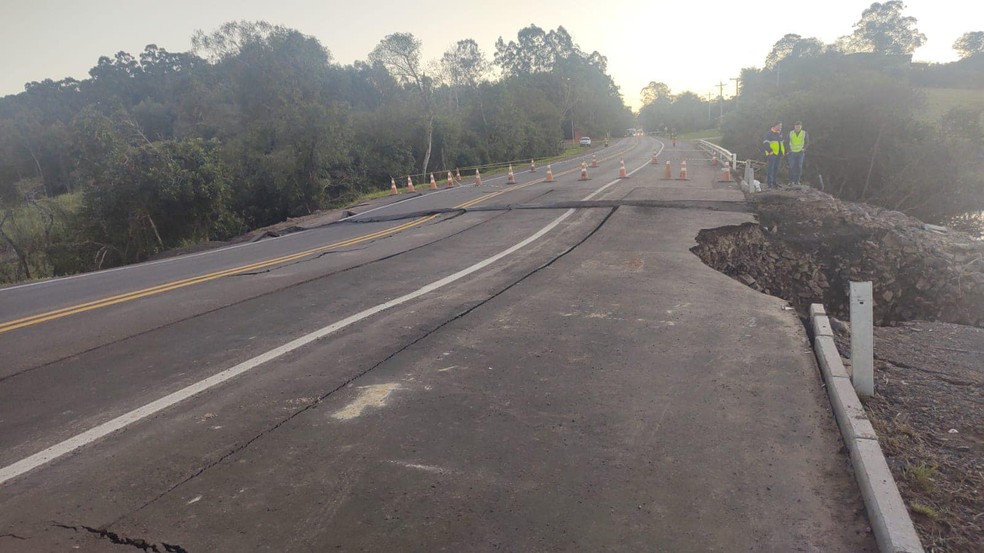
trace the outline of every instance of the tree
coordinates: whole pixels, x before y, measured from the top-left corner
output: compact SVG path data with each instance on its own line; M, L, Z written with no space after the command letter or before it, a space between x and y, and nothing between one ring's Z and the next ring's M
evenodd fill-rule
M421 167L423 174L427 172L432 151L434 120L435 114L432 96L432 79L425 74L421 66L420 53L421 41L409 33L395 33L385 37L369 55L369 60L374 63L382 63L402 85L413 87L418 93L424 109L426 119L425 130L426 149Z
M795 59L805 57L814 57L823 54L826 48L823 42L815 38L804 38L797 34L786 34L779 40L774 45L771 51L765 61L765 67L769 69L774 69L782 61L786 59Z
M249 22L250 21L227 22L211 34L206 34L201 30L197 30L192 38L192 44L195 51L204 53L209 61L213 63L238 55L244 46L264 41L273 33L287 31L284 27L272 25L264 21Z
M474 40L468 39L459 41L445 52L440 61L440 65L446 79L451 88L457 107L459 104L459 91L463 88L477 89L479 84L483 80L490 70L490 65Z
M900 55L910 54L926 42L926 36L915 27L917 21L915 17L901 15L905 4L900 0L890 0L883 3L875 2L862 13L862 17L854 26L854 32L847 37L846 46L850 52L870 52L879 54Z
M652 81L640 91L640 95L643 105L648 105L660 100L672 100L672 95L669 86L661 82Z
M962 60L976 55L984 54L984 31L977 31L975 32L967 32L957 39L953 45L953 49L959 53Z
M459 41L444 54L441 60L442 68L450 79L451 84L455 86L462 86L477 87L490 70L490 65L474 40L468 39Z
M152 254L188 241L197 241L225 236L233 219L228 211L229 177L217 154L217 143L194 139L182 141L162 141L127 149L124 155L117 156L107 169L102 182L86 189L83 201L83 215L87 238L99 247L96 257L100 264L105 261L115 264L143 260Z
M826 191L844 200L864 202L903 212L937 224L957 214L984 210L979 161L980 139L979 111L952 112L937 129L917 116L920 97L907 80L910 64L905 58L884 56L845 56L834 53L789 63L789 77L779 92L774 85L775 73L768 70L743 69L740 107L724 118L722 145L744 159L761 159L760 144L762 130L770 120L803 120L810 133L811 152L808 158L807 181L819 186L821 177Z
M506 76L517 76L550 72L558 61L572 57L586 57L592 62L601 64L600 70L604 71L605 59L596 52L587 57L573 41L573 39L563 26L547 32L534 24L520 30L517 35L517 41L506 42L500 37L496 43L495 63L500 66Z
M123 52L101 57L86 79L29 83L23 93L0 98L0 201L12 211L1 228L25 255L21 256L0 236L0 280L63 274L141 259L158 250L277 222L351 199L389 184L390 177L433 170L432 164L452 169L525 158L557 155L573 120L578 130L597 137L632 125L630 114L600 52L583 53L563 26L549 31L531 25L495 53L504 77L492 82L489 63L474 40L457 41L434 66L421 63L420 41L407 32L387 36L366 60L339 67L318 40L295 30L262 22L228 22L209 34L197 30L192 42L197 52L172 52L151 43L138 56ZM41 218L43 226L21 224Z

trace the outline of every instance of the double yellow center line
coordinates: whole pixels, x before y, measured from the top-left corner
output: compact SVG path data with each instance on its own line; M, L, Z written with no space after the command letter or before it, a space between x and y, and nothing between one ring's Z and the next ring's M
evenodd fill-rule
M388 236L434 220L439 215L431 215L416 219L400 225L357 237L321 246L284 256L184 279L59 309L0 323L0 334L72 315L171 291L225 277L294 261L336 248L345 247ZM521 185L502 190L456 205L453 209L465 209L505 193L527 187L545 181L541 178ZM558 177L578 170L573 170L557 173Z
M333 243L288 255L262 261L163 284L127 293L88 302L6 322L0 324L0 333L84 312L166 292L236 274L265 268L276 265L293 261L334 248L349 246L395 233L429 221L437 217L433 215L391 228L343 241Z

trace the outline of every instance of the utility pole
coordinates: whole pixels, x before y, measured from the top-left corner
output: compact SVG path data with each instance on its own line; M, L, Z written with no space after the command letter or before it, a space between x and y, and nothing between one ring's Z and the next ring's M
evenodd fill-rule
M709 91L707 94L708 110L708 121L710 124L711 118L711 105L712 92Z
M736 98L736 107L740 96L740 83L741 79L742 78L739 77L735 78L730 78L729 80L735 81L736 89L735 100Z
M719 119L719 123L718 128L721 128L723 124L723 89L726 83L721 82L718 84L719 88L719 106L720 110Z

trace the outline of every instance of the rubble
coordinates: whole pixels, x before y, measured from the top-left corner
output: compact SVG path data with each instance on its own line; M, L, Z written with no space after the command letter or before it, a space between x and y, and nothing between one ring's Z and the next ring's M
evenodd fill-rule
M827 194L805 187L752 195L750 201L760 222L702 231L692 251L709 265L759 291L786 299L805 317L811 303L823 303L832 314L845 319L849 310L848 289L850 281L873 281L876 324L884 325L913 320L926 320L984 327L984 242L958 231L939 232L936 228L899 212L840 201Z

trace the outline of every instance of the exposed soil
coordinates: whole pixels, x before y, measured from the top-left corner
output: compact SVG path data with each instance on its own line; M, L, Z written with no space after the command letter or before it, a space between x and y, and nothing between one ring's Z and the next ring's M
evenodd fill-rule
M984 390L984 330L967 326L920 321L875 328L875 356L876 396L863 401L901 492L908 505L926 550L932 552L984 552ZM850 340L846 325L833 325L838 328L837 342L843 357L850 357Z
M805 319L810 303L823 303L834 317L848 320L848 287L850 281L873 281L875 304L875 360L876 396L864 403L927 552L984 552L984 328L984 242L959 232L940 233L903 214L841 201L806 187L789 190L755 195L750 199L760 223L703 231L693 251L711 266L760 291L788 300ZM833 320L842 357L850 358L848 325Z

